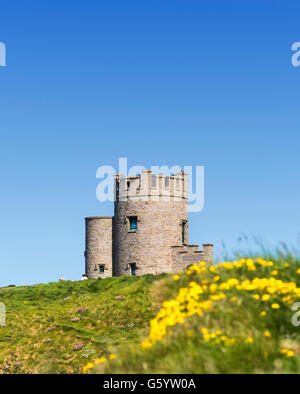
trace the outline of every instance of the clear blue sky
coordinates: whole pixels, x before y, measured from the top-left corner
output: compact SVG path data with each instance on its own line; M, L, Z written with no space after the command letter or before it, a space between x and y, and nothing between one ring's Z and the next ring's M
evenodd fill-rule
M117 166L118 157L128 157L129 165L205 165L205 206L203 211L190 215L190 239L191 243L213 242L216 246L216 254L222 254L222 240L229 250L238 246L240 233L253 234L276 246L278 240L300 247L300 212L299 159L300 137L299 115L300 69L291 65L291 44L300 40L300 1L251 0L247 1L182 0L33 1L1 1L0 20L0 40L7 45L7 68L0 67L0 160L1 164L0 223L0 285L48 282L63 276L69 279L79 279L84 270L84 217L92 215L113 215L113 204L97 202L95 194L97 184L96 169L104 164Z

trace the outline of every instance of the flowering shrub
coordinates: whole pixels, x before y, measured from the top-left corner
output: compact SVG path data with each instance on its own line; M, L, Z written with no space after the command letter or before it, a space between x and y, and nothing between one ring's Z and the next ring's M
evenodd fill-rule
M143 373L148 372L183 373L220 372L224 373L255 372L299 372L298 368L300 355L300 329L291 324L293 312L291 306L300 299L300 275L299 263L271 261L260 258L252 259L244 258L236 261L220 263L216 265L208 265L204 262L190 266L184 273L170 276L160 284L165 291L166 298L162 301L160 309L150 324L149 336L142 342L140 347L125 347L112 362L107 362L103 368L94 370L109 372Z
M151 321L149 338L142 343L143 348L148 348L167 335L168 329L177 324L181 324L189 317L195 315L202 317L204 313L213 310L218 302L228 299L232 302L236 302L239 296L240 300L246 297L259 303L260 312L267 312L266 309L278 310L281 306L294 304L295 300L300 298L300 288L297 287L295 282L285 282L279 279L272 277L256 277L252 279L239 279L235 277L229 277L223 271L230 271L232 276L236 276L243 271L254 272L257 270L257 266L265 267L273 267L274 263L258 258L255 262L251 259L242 259L233 263L227 262L215 266L207 267L205 262L191 266L186 272L186 275L194 279L189 282L187 287L181 287L176 298L172 300L165 301L156 317ZM216 271L221 274L222 270L224 279L221 283L220 276L215 275ZM273 270L270 275L278 275L278 270ZM178 275L174 275L173 279L178 281Z

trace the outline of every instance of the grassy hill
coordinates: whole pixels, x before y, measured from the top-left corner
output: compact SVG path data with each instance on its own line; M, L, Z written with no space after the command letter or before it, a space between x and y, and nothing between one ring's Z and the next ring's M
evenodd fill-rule
M222 263L215 266L207 266L204 262L190 267L182 274L167 277L154 284L153 295L161 307L150 325L148 337L139 346L127 344L120 347L114 359L101 358L85 367L83 372L130 373L300 373L300 308L298 314L293 307L294 303L300 301L300 261L291 255L283 256L279 254L274 258L240 258L235 261Z
M108 355L116 351L120 343L138 343L146 332L150 319L154 317L154 312L149 293L150 285L159 278L152 275L147 275L142 277L125 277L75 282L70 281L23 287L0 289L0 301L6 305L7 313L7 327L0 327L0 373L80 373L82 368L89 360Z
M0 327L0 373L221 373L300 373L300 314L293 308L294 302L300 302L300 260L292 255L279 254L274 257L268 256L261 258L241 258L212 266L202 262L189 267L184 273L173 275L111 278L78 282L63 282L27 287L0 289L0 301L7 305L7 327Z

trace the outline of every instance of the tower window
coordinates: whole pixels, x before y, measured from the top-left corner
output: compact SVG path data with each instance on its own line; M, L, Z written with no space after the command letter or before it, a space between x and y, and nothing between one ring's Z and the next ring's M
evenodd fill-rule
M131 263L130 266L131 271L131 275L135 276L136 274L136 263Z
M129 220L129 231L137 231L137 216L132 216L128 218Z
M105 269L105 265L99 265L99 273L104 273Z
M127 181L127 189L131 188L130 187L130 181Z
M169 178L170 180L169 176L166 176L165 179L165 188L169 188L169 183L170 185Z
M186 242L186 223L187 223L186 221L182 221L182 244L185 244Z

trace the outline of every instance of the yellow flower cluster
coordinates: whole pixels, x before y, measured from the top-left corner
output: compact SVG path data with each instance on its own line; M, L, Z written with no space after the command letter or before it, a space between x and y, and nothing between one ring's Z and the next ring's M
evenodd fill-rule
M246 267L248 271L256 271L256 267L255 263L263 267L270 267L275 264L271 261L267 261L261 258L253 259L247 258L249 259L241 259L237 261L229 262L223 262L216 265L209 267L209 271L213 273L217 271L221 268L227 270L232 270L236 268L241 268ZM205 262L201 262L200 264L195 264L189 267L186 273L190 274L194 271L200 273L206 271ZM272 275L277 275L278 271L274 270ZM300 268L298 271L300 274Z
M92 362L90 362L83 367L82 369L82 373L85 374L88 372L86 371L93 369L99 364L107 362L108 360L112 360L116 358L116 356L115 354L111 354L108 359L106 357L102 357L97 359Z
M149 340L144 341L142 345L145 348L149 347L158 340L162 339L167 333L167 327L171 327L177 324L184 322L185 318L194 315L202 316L203 312L212 309L212 300L206 300L202 302L198 300L199 296L204 293L202 286L192 281L189 286L189 287L180 289L176 299L164 302L162 308L154 319L150 323L150 331Z
M221 271L219 276L214 274L222 270L232 270L242 268L246 268L247 271L256 271L258 266L265 267L274 267L273 261L266 261L261 258L254 259L242 259L238 261L221 263L214 266L208 267L204 262L190 266L186 272L187 275L194 275L196 281L191 281L187 287L180 288L177 296L174 300L165 301L157 315L150 323L150 330L149 337L142 344L142 348L148 348L166 336L169 328L182 323L189 317L193 315L203 316L204 312L211 311L215 302L223 301L227 297L226 292L233 290L240 292L253 292L252 299L265 303L271 299L270 307L274 310L280 309L280 303L271 301L275 296L278 301L278 297L282 296L281 302L289 304L293 303L295 298L300 298L300 290L294 282L287 282L274 278L279 272L273 269L271 278L264 277L262 278L257 277L253 279L240 280L236 278L230 278L220 283ZM231 296L230 301L237 302L238 300L236 296ZM267 337L271 336L270 332L265 332L263 336ZM259 313L262 317L266 315L266 310ZM180 275L174 275L173 279L178 280ZM246 343L252 343L248 337L248 342ZM208 338L207 333L204 339Z
M221 330L218 330L210 332L209 331L207 328L203 328L201 329L203 336L203 338L205 342L211 342L216 344L223 343L227 346L229 346L235 343L235 338L229 338L225 335L223 334Z
M295 354L293 350L291 350L283 348L284 349L281 349L280 353L284 355L288 358L294 357Z

